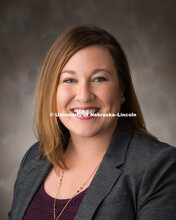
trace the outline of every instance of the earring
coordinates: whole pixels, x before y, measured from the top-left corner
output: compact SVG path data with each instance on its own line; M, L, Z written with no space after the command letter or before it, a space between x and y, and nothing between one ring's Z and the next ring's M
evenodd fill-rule
M122 105L125 101L125 97L123 96L121 101Z

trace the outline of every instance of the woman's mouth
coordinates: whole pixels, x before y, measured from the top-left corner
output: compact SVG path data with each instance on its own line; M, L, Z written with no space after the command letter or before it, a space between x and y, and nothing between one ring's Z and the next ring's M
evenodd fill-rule
M94 108L90 107L92 108L75 108L71 110L75 115L75 117L82 119L89 119L95 116L93 115L96 114L99 110L99 108Z

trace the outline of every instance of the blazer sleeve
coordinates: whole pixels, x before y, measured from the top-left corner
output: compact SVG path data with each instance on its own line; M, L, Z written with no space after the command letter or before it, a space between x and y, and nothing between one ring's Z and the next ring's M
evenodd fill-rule
M18 184L18 180L19 180L22 173L23 168L26 162L30 156L31 152L37 147L38 143L37 141L36 143L31 146L27 151L22 159L21 163L20 164L19 170L18 171L17 176L14 187L13 194L13 199L12 204L11 211L9 211L8 216L10 220L11 218L11 212L13 208L13 205L16 201L16 189Z
M152 161L148 166L143 176L142 183L140 187L138 201L138 220L176 220L176 148L169 146L163 150L159 151L157 155L154 157Z

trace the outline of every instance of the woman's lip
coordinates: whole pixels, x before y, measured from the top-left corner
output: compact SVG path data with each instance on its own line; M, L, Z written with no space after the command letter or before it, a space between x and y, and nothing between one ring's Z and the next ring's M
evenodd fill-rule
M76 114L73 110L73 114L74 113L76 118L82 120L88 120L96 117L93 116L91 115L80 115ZM96 111L96 113L97 113L97 112ZM95 113L94 112L94 114L95 114Z
M77 107L70 109L73 111L75 109L85 110L94 109L99 109L97 110L101 109L96 107L90 106L92 107Z

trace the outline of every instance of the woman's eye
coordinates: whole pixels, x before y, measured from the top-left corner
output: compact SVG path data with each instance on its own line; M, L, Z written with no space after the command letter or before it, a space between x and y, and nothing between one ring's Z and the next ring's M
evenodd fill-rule
M107 78L102 77L98 77L93 80L93 81L98 82L108 81L105 79Z
M66 79L62 82L66 83L70 83L68 84L75 82L75 80L73 79Z

